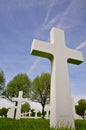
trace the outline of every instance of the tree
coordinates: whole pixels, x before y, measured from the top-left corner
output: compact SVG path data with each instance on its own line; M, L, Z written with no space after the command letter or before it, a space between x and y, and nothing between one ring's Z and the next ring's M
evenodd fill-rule
M41 76L37 76L33 81L32 84L32 95L31 96L32 100L39 102L42 106L42 115L44 119L45 112L44 111L45 105L46 105L48 100L50 100L50 74L46 73L42 73Z
M78 101L78 105L75 106L76 112L78 114L83 117L84 117L84 113L86 109L86 100L85 99L81 99Z
M22 113L27 112L31 109L30 104L26 102L26 103L23 104L21 108L21 111Z
M7 117L8 108L7 108L4 107L0 109L0 116L4 116Z
M17 97L19 92L19 91L23 91L23 95L24 97L29 96L30 91L31 87L31 82L27 75L25 74L19 74L15 76L7 85L5 92L6 95L12 97Z
M5 86L5 78L4 73L1 69L0 72L0 96Z

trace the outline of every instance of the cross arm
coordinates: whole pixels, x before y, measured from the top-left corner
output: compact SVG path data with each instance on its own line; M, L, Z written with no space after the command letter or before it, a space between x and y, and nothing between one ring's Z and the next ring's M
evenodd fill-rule
M13 97L12 100L13 101L17 102L18 100L18 98Z
M70 63L79 65L80 64L84 61L82 53L78 51L74 50L68 48L68 52L67 50L68 54L67 62Z
M46 42L45 42L38 40L33 40L32 46L31 49L31 54L36 55L42 57L47 58L51 60L53 59L52 51L52 47L51 49L52 45Z
M25 102L29 100L26 98L22 98L22 102Z

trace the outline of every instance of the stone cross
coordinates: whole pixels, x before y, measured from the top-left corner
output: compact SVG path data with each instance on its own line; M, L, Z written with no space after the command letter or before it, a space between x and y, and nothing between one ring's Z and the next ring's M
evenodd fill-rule
M11 100L17 102L16 111L16 117L14 118L19 119L21 118L21 108L22 102L25 102L26 100L26 98L22 98L23 92L24 91L19 91L19 93L18 97L14 98L16 97L11 98L13 99Z
M65 44L64 31L56 28L52 28L51 32L50 33L50 44L47 42L37 40L33 40L31 51L31 54L46 58L48 58L51 62L51 96L50 94L51 100L50 98L51 103L50 126L53 127L57 127L57 128L61 126L61 125L65 127L70 127L70 125L73 129L75 127L74 124L73 112L72 101L71 91L69 85L70 87L69 82L68 69L67 62L70 63L79 65L83 61L83 57L81 53L81 52L68 48L67 48Z
M8 109L7 117L10 118L14 118L15 109L16 107L15 108L15 103L14 101L14 105L10 107L9 111Z
M86 109L84 112L84 118L86 118Z
M25 117L27 117L27 113L28 115L27 111L25 111L24 116Z
M28 113L29 114L29 118L30 118L32 113L30 109Z
M47 106L46 111L46 113L45 118L48 119L50 118L50 113L49 115L50 110L50 106Z
M35 119L37 119L37 116L38 110L35 110Z

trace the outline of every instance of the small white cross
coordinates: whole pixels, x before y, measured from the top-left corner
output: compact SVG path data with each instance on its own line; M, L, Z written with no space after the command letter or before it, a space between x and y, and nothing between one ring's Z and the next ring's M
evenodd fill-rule
M13 99L11 100L17 102L16 113L16 117L14 118L19 119L21 118L21 106L22 102L25 102L26 100L26 98L22 98L23 94L23 91L19 91L19 93L18 97L14 98L16 97L11 98Z

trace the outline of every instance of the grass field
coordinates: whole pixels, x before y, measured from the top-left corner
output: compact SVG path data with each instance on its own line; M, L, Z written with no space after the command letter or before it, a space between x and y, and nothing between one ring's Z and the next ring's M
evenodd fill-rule
M24 119L16 120L14 119L0 118L0 130L50 130L49 123L49 120L41 119ZM77 130L86 130L86 120L77 120L75 121L76 129ZM69 129L64 129L60 128L62 129L57 129L58 130L71 130ZM51 129L51 130L55 130L55 129Z

